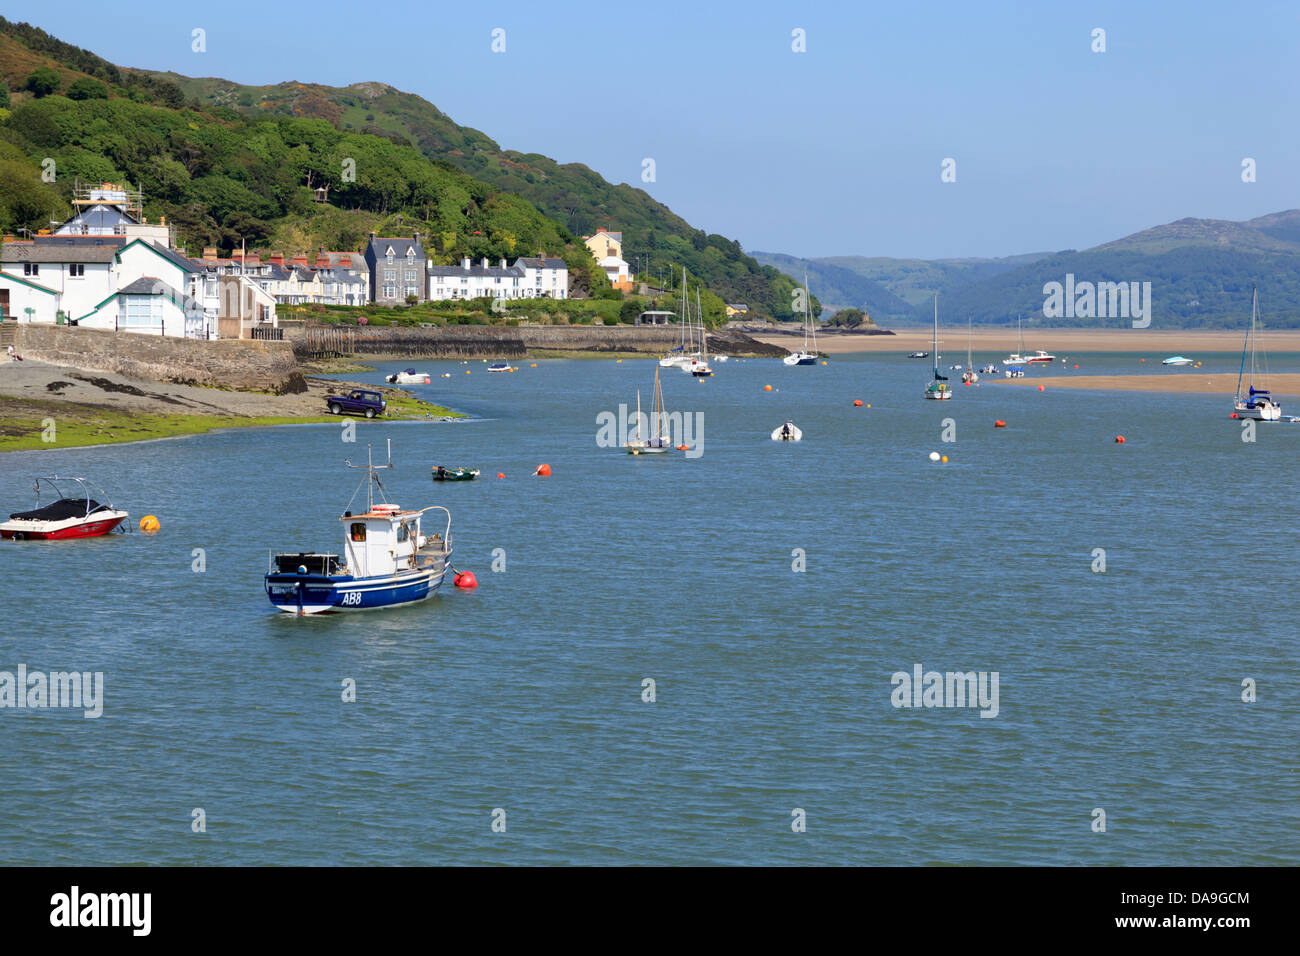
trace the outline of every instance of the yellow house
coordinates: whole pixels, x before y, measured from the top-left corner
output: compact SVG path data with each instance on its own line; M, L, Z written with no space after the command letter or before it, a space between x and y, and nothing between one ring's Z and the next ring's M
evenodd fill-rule
M596 234L583 240L595 259L599 261L608 257L622 259L622 232L610 232L603 228L598 228Z
M726 317L729 319L737 315L742 315L748 313L748 308L746 304L740 303L725 303Z

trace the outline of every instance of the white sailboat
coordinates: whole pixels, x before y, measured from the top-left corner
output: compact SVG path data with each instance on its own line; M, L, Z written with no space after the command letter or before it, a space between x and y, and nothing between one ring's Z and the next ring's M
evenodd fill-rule
M648 432L651 437L647 437L646 432L643 428L644 418L641 412L639 388L637 394L637 438L625 444L624 448L628 454L636 455L645 454L660 454L670 451L673 447L667 426L667 419L663 406L663 399L658 368L655 368L654 409L650 417Z
M1008 357L1002 360L1003 366L1022 366L1028 363L1023 354L1023 337L1020 317L1018 316L1017 324L1018 330L1018 349Z
M962 382L970 384L977 384L979 380L979 376L974 369L972 359L972 337L971 320L968 315L968 355L965 370L962 375Z
M937 346L937 293L934 297L933 368L933 379L926 389L924 398L932 400L950 400L952 396L952 391L946 377L942 376L939 369L939 354Z
M698 378L712 377L713 371L708 362L707 339L707 331L704 323L699 296L699 290L697 285L696 315L699 321L700 345L700 351L686 368L692 375Z
M690 315L690 307L687 286L687 274L684 266L682 272L682 291L680 321L682 332L681 345L659 360L659 366L667 368L676 367L688 370L694 360L698 359L699 353L694 341L694 329Z
M802 349L794 352L784 358L783 363L788 366L815 365L819 357L816 344L815 328L811 314L811 297L807 283L807 277L805 272L804 295L804 318L803 323L804 340ZM811 351L810 348L810 332L811 334Z
M1279 421L1281 417L1281 406L1271 395L1269 390L1254 388L1257 375L1256 342L1257 306L1257 290L1252 287L1252 310L1251 323L1243 348L1242 362L1234 402L1234 411L1237 418L1261 421ZM1245 359L1247 348L1250 350L1251 370L1247 393L1243 396L1241 386L1245 373Z
M774 430L771 434L772 441L800 441L802 438L802 432L791 420L787 420L783 425Z

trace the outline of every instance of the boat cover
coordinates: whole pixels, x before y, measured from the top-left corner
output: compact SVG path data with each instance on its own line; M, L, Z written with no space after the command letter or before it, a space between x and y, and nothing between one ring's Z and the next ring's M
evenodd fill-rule
M72 518L82 518L104 507L93 500L63 498L45 507L29 511L9 514L11 519L16 519L53 522L66 520Z

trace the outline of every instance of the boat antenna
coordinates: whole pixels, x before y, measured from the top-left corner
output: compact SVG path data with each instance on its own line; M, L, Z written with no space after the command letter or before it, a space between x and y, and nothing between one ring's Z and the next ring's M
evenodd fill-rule
M368 460L366 465L353 465L349 460L345 460L345 465L349 468L367 470L367 476L363 480L367 488L367 513L373 510L373 489L372 484L380 489L381 494L386 501L386 491L375 472L381 470L394 468L391 459L391 439L387 439L387 446L388 457L385 465L373 465L373 458L372 445L367 445ZM359 489L360 484L348 504L349 511Z

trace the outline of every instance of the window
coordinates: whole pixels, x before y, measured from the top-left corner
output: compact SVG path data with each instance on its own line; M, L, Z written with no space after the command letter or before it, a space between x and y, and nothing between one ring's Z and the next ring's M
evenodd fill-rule
M417 272L414 270L406 270L405 277L406 281L411 282L415 281L417 278Z
M395 281L397 277L397 270L393 269L385 269L383 277L385 281Z
M395 287L389 283L383 286L383 298L390 299L394 298L395 294Z
M161 302L158 297L147 295L128 295L119 297L119 313L120 325L125 328L144 328L159 327L162 322Z
M417 285L407 285L405 293L407 296L414 295L418 295L417 289Z
M39 276L39 264L27 262L29 263L24 263L24 276Z
M387 254L386 258L387 264L392 265L394 262L394 255L391 249L390 249Z
M403 543L409 540L410 536L410 529L408 524L404 522L398 525L396 537L396 543Z
M84 277L84 264L77 263L73 264L69 264L69 277Z
M350 539L354 542L366 542L366 525L362 522L351 523L350 534Z

